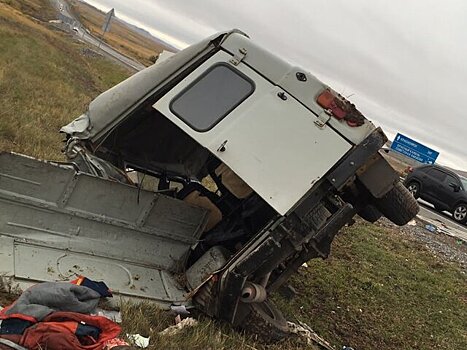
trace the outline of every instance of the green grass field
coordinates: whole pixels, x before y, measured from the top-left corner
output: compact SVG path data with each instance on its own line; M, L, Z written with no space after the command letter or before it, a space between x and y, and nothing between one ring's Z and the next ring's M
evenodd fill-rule
M316 331L335 345L350 345L357 349L461 349L467 345L467 303L466 274L455 264L444 262L426 250L420 242L408 240L397 230L361 222L344 230L335 240L331 258L325 261L315 260L293 277L291 284L301 294L290 301L277 296L276 300L291 320L295 317L310 324Z
M435 349L452 350L465 349L467 345L467 284L465 272L457 265L433 256L420 242L408 239L397 230L358 222L336 238L331 258L325 261L315 260L293 277L290 283L298 293L295 297L286 299L277 294L273 297L291 321L303 320L340 350L345 344L358 350L391 349ZM92 98L131 74L121 67L103 58L84 57L81 51L83 46L66 35L31 17L45 21L53 15L47 0L16 1L0 0L0 151L14 151L45 159L63 159L60 150L62 137L58 132L59 128L82 113ZM177 337L163 337L156 334L174 320L150 305L123 305L123 325L126 332L134 332L152 336L150 349L286 349L307 348L301 340L291 339L282 343L267 346L235 332L226 325L202 317L200 325L183 331Z

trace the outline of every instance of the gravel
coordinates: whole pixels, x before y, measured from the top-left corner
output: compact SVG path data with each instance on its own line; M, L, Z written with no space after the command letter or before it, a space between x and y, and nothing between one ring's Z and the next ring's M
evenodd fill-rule
M399 227L394 224L385 218L381 218L376 224L380 226L394 229L399 231L401 234L409 239L415 240L421 243L436 256L440 258L444 261L451 262L459 264L462 270L467 273L467 244L460 239L435 231L436 232L431 232L425 228L426 223L422 220L418 218L405 226Z

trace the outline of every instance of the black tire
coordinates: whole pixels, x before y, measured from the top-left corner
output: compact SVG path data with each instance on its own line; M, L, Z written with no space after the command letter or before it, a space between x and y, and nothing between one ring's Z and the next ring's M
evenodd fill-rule
M414 198L418 199L420 195L420 185L419 183L415 181L412 181L408 183L406 187L413 196Z
M246 318L242 324L241 327L245 332L256 335L258 338L267 343L271 343L276 342L285 338L290 334L288 325L286 320L282 314L271 301L265 300L264 302L258 303L242 304L250 308L250 313Z
M409 191L401 182L397 182L392 189L381 198L374 199L374 203L377 209L387 218L395 224L401 226L405 225L417 215L419 211L419 207L418 203L414 197Z
M359 211L358 210L358 215L365 220L371 223L373 223L377 221L377 220L381 218L382 214L375 206L368 204L370 205L367 205Z
M460 203L456 205L452 213L453 217L454 220L459 223L463 224L467 223L467 204L465 203Z

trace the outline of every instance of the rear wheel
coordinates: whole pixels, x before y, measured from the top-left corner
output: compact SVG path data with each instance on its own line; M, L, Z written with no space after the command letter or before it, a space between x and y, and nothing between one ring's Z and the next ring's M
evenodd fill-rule
M373 223L377 221L377 220L381 218L382 214L376 207L370 204L368 204L358 212L358 215L365 220L371 223Z
M278 341L288 336L289 334L289 328L286 320L282 314L271 301L265 300L264 302L258 303L243 304L243 306L250 308L250 313L243 322L241 327L246 332L257 335L261 339L266 342L270 343Z
M391 221L397 225L401 226L406 224L416 216L419 211L419 206L416 200L409 190L400 182L397 182L392 189L381 198L374 199L374 204L379 211Z
M459 203L454 209L453 212L453 216L454 220L460 223L467 223L467 204L463 203Z
M413 181L407 185L407 187L408 191L412 194L414 198L419 198L420 189L420 185L417 182Z

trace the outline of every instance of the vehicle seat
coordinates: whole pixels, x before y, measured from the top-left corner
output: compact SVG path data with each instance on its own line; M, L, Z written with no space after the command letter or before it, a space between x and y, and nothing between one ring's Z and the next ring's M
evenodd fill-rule
M237 198L240 199L244 199L250 196L253 192L250 186L249 186L235 173L226 165L222 163L215 169L215 173L227 190Z
M188 203L193 205L207 209L209 213L207 223L204 232L208 232L220 222L222 221L222 214L215 204L212 203L207 197L203 196L200 192L195 190L187 195L183 200Z
M207 223L204 229L204 232L208 232L222 221L223 216L221 211L214 203L214 198L210 198L215 195L207 190L201 185L197 183L193 183L188 185L184 188L178 193L177 197L190 204L206 209L208 212L208 218Z

